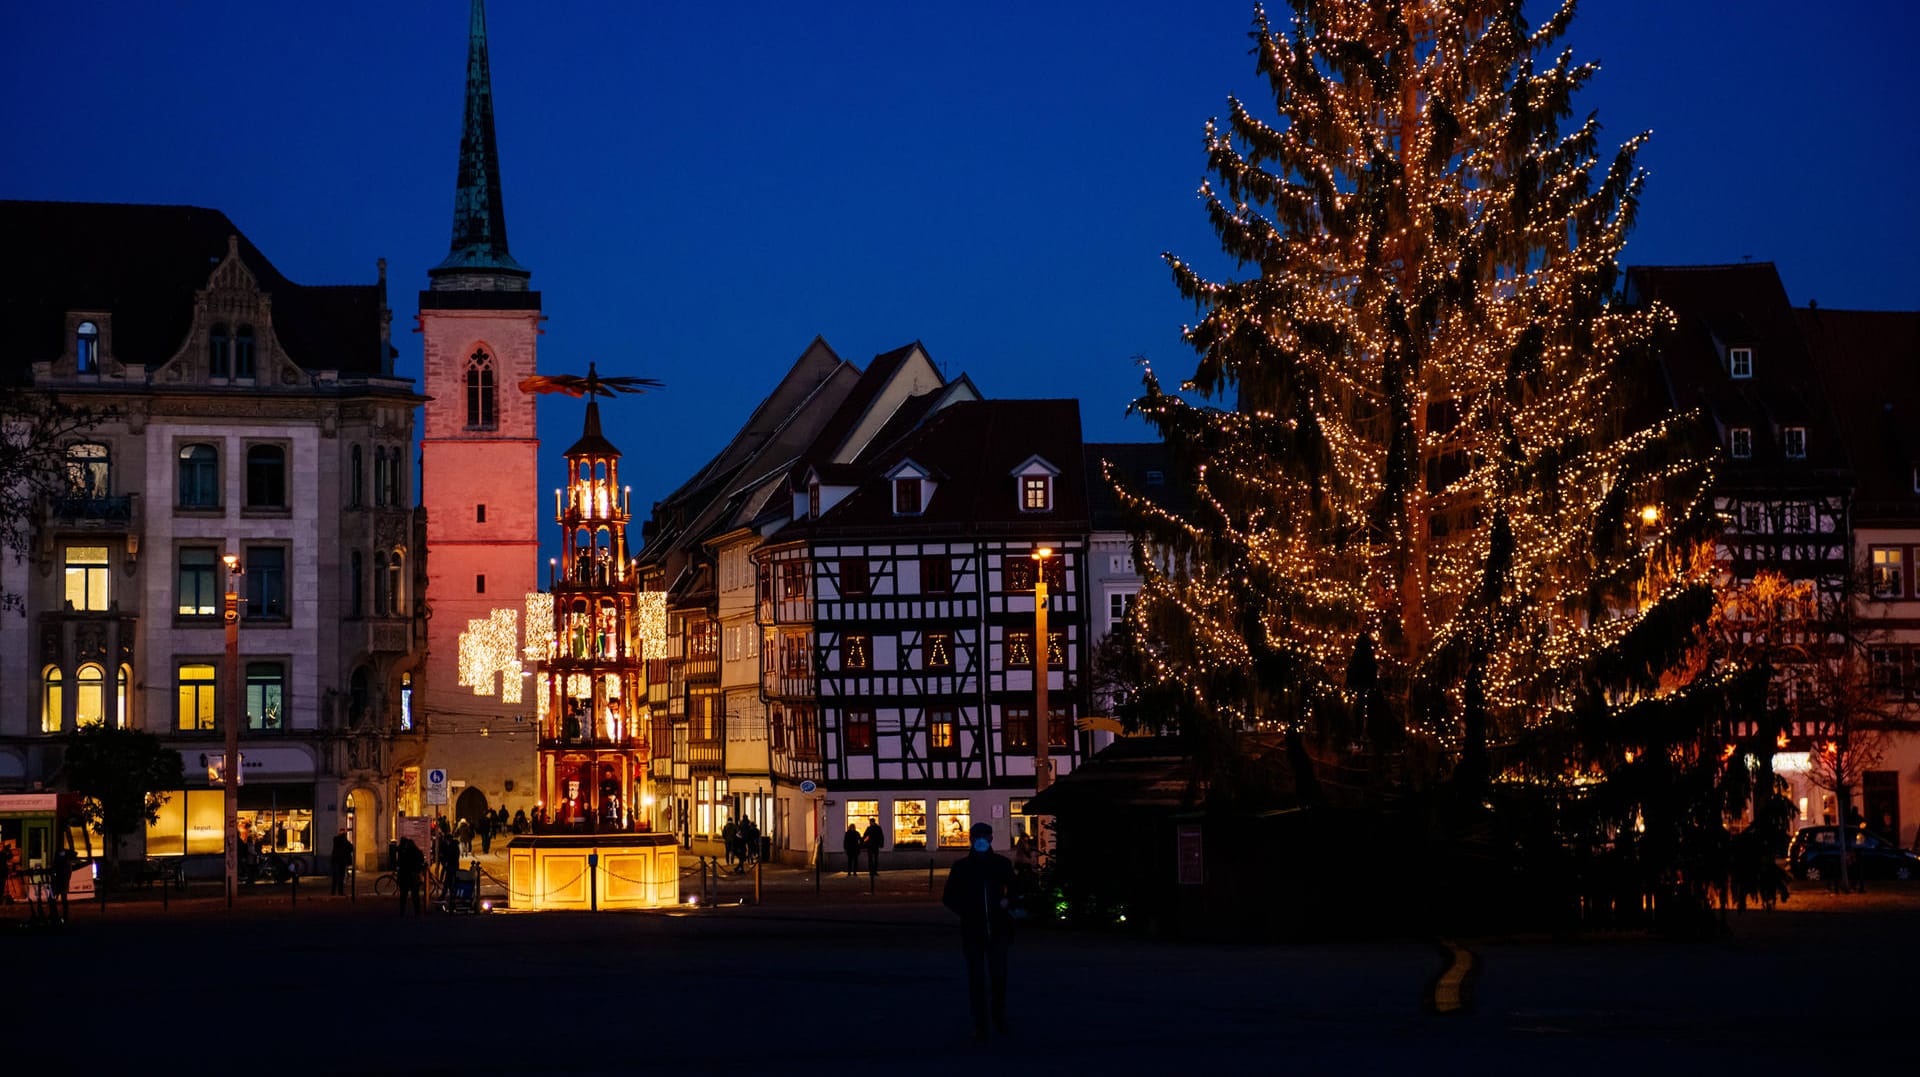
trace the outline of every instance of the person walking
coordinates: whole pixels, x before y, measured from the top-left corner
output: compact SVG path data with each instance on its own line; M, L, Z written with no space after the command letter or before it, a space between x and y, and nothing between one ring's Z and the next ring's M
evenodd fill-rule
M423 915L422 889L426 867L426 857L411 838L403 838L400 842L396 857L395 874L399 887L401 915L405 917L409 895L412 899L413 909L416 916Z
M999 1034L1007 1035L1006 1004L1007 961L1013 921L1012 915L1013 865L1008 859L992 851L992 826L979 822L970 829L970 852L951 867L943 892L942 903L960 918L963 951L967 970L969 1003L976 1040L987 1040L989 1016Z
M870 874L877 874L880 851L884 841L884 833L875 818L869 824L863 834L863 842L868 853Z
M456 828L456 835L460 852L467 855L471 854L472 845L475 829L472 822L469 818L462 817L459 821Z
M480 827L480 835L482 854L486 856L490 851L490 846L494 835L495 825L494 816L490 813L483 815Z
M733 866L736 859L738 844L738 824L734 819L728 818L721 830L721 838L729 867Z
M760 853L761 835L757 825L750 816L742 820L739 836L742 853L740 870L744 872L753 863L759 859Z
M346 892L346 876L353 857L353 844L349 837L346 829L341 827L333 840L330 856L330 864L332 876L331 894L344 896Z
M843 841L843 847L847 861L846 874L850 877L855 876L858 871L861 851L863 847L863 840L856 823L849 822Z

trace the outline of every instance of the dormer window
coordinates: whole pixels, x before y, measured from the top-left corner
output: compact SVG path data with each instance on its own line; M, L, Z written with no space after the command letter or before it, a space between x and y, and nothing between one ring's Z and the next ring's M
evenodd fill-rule
M1021 507L1023 511L1049 511L1051 507L1051 477L1043 475L1022 476L1021 489Z
M902 477L894 479L894 515L919 515L922 510L922 495L921 480L917 477Z
M1805 427L1786 427L1783 433L1784 455L1790 459L1805 459L1807 454L1807 431Z
M1729 349L1728 355L1730 377L1737 379L1747 379L1753 377L1753 350L1749 347L1738 347Z
M807 491L808 515L809 519L818 519L821 513L821 493L819 481L816 479L809 482Z
M97 374L99 370L99 328L93 321L83 321L78 326L76 332L76 371L82 374Z
M1752 430L1748 427L1733 427L1730 432L1730 454L1732 458L1742 460L1752 458Z

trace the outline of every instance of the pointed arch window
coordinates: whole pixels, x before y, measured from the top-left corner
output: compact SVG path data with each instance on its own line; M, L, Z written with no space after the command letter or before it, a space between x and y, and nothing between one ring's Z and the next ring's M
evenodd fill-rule
M99 370L99 331L95 322L84 321L79 324L76 333L76 369L79 374L97 374Z
M349 507L359 508L363 503L363 494L365 474L364 448L357 444L351 447L348 498Z
M497 426L497 416L494 367L490 355L482 349L475 351L469 360L466 370L467 402L467 427L491 429Z
M131 665L122 663L119 667L115 684L115 719L117 728L129 728L129 698L132 684L133 672Z
M364 615L365 568L363 554L358 549L350 553L350 579L349 583L351 616L360 617Z
M382 616L387 615L389 578L388 575L388 555L383 551L376 551L374 555L373 580L373 615Z

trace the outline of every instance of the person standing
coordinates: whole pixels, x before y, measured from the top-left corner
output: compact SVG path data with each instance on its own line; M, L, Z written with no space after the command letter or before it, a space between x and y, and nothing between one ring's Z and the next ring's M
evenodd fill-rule
M863 833L863 842L868 853L870 874L877 874L879 857L881 848L884 843L884 833L877 820L873 818Z
M749 865L758 860L760 856L761 834L754 820L750 816L743 819L739 834L742 851L741 870L745 871Z
M976 1040L987 1039L989 1015L999 1033L1007 1035L1006 1006L1007 959L1013 921L1011 911L1014 870L1010 860L992 851L992 826L979 822L970 829L970 852L951 867L943 892L942 903L960 917L963 951L967 970L969 1002Z
M850 877L855 876L858 871L861 851L863 847L863 840L856 823L849 822L843 841L843 847L847 861L846 874Z
M400 909L402 916L406 913L409 895L411 895L415 916L423 915L422 892L426 863L425 856L411 838L402 838L397 851L395 872L400 894Z
M739 827L734 819L728 818L721 830L721 838L729 867L733 866L736 859Z
M346 828L341 827L333 840L330 856L330 864L332 875L331 895L346 895L346 876L353 857L353 844L348 836Z

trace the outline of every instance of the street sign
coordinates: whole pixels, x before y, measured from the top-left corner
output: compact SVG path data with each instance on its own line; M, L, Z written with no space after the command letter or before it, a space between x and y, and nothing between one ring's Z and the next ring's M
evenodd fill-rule
M448 803L448 791L447 772L440 768L431 768L426 773L426 804L444 805Z
M817 787L816 783L811 780L803 780L799 785L799 790L802 794L806 794L810 795L816 791Z

